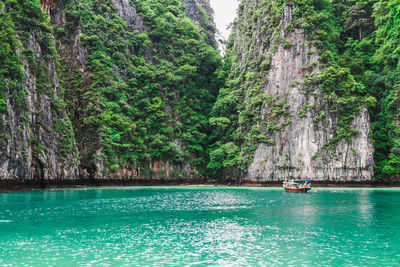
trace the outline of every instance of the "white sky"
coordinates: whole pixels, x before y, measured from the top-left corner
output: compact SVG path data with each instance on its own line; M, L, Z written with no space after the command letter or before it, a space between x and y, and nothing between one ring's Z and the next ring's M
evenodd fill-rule
M233 22L236 16L236 10L238 5L240 1L238 0L211 0L211 5L214 10L214 19L218 30L221 35L224 39L228 39L231 30L227 30L228 25Z

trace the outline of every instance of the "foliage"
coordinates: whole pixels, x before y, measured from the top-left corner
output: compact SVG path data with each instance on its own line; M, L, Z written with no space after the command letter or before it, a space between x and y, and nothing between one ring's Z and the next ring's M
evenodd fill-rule
M375 109L371 110L371 116L373 120L372 127L376 153L375 154L376 168L377 178L388 178L395 177L399 178L400 172L400 52L399 48L400 36L400 0L390 0L388 1L376 1L373 8L373 15L375 19L375 31L374 36L377 49L372 51L373 55L370 63L373 67L373 71L369 72L367 76L372 92L379 100Z
M287 6L291 7L292 18L284 28L286 34L300 28L307 34L307 41L310 47L316 47L320 56L319 61L311 64L311 69L320 64L322 71L308 75L303 86L306 95L318 88L323 91L322 100L330 108L321 111L314 119L315 122L321 121L327 113L334 114L338 119L333 137L325 145L325 149L333 149L340 142L349 142L360 133L352 127L353 119L367 107L373 107L376 102L375 97L368 94L364 80L358 80L357 61L350 66L352 60L346 61L346 57L341 55L343 50L351 40L355 42L361 42L350 38L362 38L372 32L373 28L366 18L370 15L372 8L371 1L328 1L279 0L275 1L248 1L240 5L238 12L239 17L235 25L234 33L236 39L240 44L245 43L248 50L245 54L242 47L236 50L232 45L228 47L227 58L231 63L230 75L225 86L228 89L222 89L213 109L212 117L227 117L231 123L221 131L216 131L213 135L216 141L215 147L210 149L212 156L214 149L219 150L225 145L232 142L241 149L233 151L235 155L229 156L236 159L237 166L246 172L248 164L252 163L253 155L258 143L265 143L274 146L274 136L286 126L290 124L294 115L288 112L289 107L286 99L278 99L274 96L265 95L262 90L266 85L265 73L269 70L271 62L271 55L277 51L277 46L287 50L294 45L291 41L282 37L282 28L281 23L284 11ZM307 103L297 111L300 119L304 118L313 107ZM268 53L260 53L254 52L255 46L261 46ZM255 41L253 35L254 31L259 31L260 36ZM358 44L364 49L368 48L369 42ZM220 165L222 173L224 165L210 164L214 168ZM289 86L295 87L300 84L296 82ZM258 40L265 40L261 45ZM278 83L275 88L281 89Z
M120 17L112 0L70 0L62 7L66 24L52 29L49 18L42 10L38 0L7 0L0 3L0 141L5 138L3 131L6 124L9 104L19 111L19 125L29 126L33 134L31 144L37 152L47 153L38 136L38 128L29 121L24 60L29 66L30 75L35 76L37 93L50 101L54 129L59 137L58 154L62 159L74 152L75 139L79 145L83 166L94 166L97 161L104 161L109 171L117 171L123 167L143 169L160 160L177 164L188 163L203 175L220 176L230 169L237 169L245 173L258 144L275 145L276 135L293 121L294 115L304 119L317 107L317 113L312 119L316 123L323 122L328 115L337 118L335 131L332 138L324 145L324 149L333 149L341 142L351 142L359 133L352 126L355 117L368 108L372 122L371 136L374 141L377 178L399 177L400 171L400 49L400 0L277 0L243 1L239 6L237 20L227 46L226 56L223 62L216 48L214 37L215 28L209 8L201 2L193 0L199 11L197 21L191 21L183 0L130 0L144 24L143 28ZM278 48L293 49L295 44L284 34L300 29L305 32L309 47L317 48L307 54L319 53L320 58L304 68L305 72L317 68L321 70L307 76L304 83L293 82L288 89L301 87L308 98L316 87L321 90L323 105L307 103L291 115L287 97L265 94L266 76L271 67L273 55ZM292 20L282 27L282 15L288 5L292 10ZM52 80L53 70L60 73L60 89ZM33 37L41 50L39 57L30 44ZM50 69L48 62L58 61L58 70ZM59 43L57 52L54 35ZM177 171L177 177L182 176L182 171ZM60 95L54 93L55 89L60 90ZM77 61L77 49L81 58ZM318 158L319 151L312 158ZM281 85L275 84L277 91Z
M164 160L179 164L185 161L200 169L205 165L206 157L207 136L209 131L208 115L217 93L215 89L219 87L224 75L219 68L222 62L219 52L207 43L211 43L197 25L185 16L185 7L181 0L158 0L132 1L145 25L144 29L134 29L122 18L117 15L116 9L111 0L102 1L85 0L81 1L70 1L65 10L67 21L65 27L67 39L74 40L79 28L81 32L79 36L82 45L87 49L86 62L90 82L81 83L83 74L75 73L76 66L64 70L67 89L72 97L67 102L71 108L74 104L74 98L78 97L82 103L78 116L74 123L78 128L77 137L81 146L87 148L83 156L84 165L92 165L98 157L97 151L101 148L107 167L112 171L125 166L145 168L155 161ZM75 90L75 85L82 87ZM77 95L76 90L82 91Z
M371 127L375 150L375 179L398 176L400 172L398 159L398 141L400 137L398 132L399 124L399 76L400 78L398 44L400 40L399 32L400 22L398 15L400 10L399 6L400 1L356 0L348 0L346 1L334 1L336 14L344 28L341 38L342 46L339 61L342 66L348 68L353 75L356 81L364 85L363 92L371 96L363 99L364 103L369 108L372 122Z
M51 68L49 62L54 63L58 59L55 47L55 41L48 16L42 9L39 1L33 0L10 0L0 2L0 61L2 66L0 70L0 115L7 115L0 117L0 139L3 132L2 128L8 123L8 108L12 109L14 125L21 131L23 127L26 131L25 137L38 142L30 142L32 150L38 153L47 152L44 145L40 143L40 136L39 125L34 125L29 118L32 111L28 103L28 90L35 90L35 97L31 96L31 105L36 105L35 101L43 99L50 99L52 117L55 121L59 118L69 121L65 113L65 103L56 94L58 87L55 81L57 76ZM71 144L70 149L62 153L66 154L74 152L74 139L71 127L59 133L60 138L65 139ZM43 110L37 110L35 116L39 122L42 118ZM18 153L27 153L25 150ZM52 121L47 122L50 126Z

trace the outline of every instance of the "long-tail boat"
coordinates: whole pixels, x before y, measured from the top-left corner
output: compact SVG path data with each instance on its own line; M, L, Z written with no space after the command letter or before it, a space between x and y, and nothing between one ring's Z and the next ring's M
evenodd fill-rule
M310 190L312 189L310 180L300 180L292 181L294 180L289 181L285 180L283 183L283 185L284 189L288 192L299 192L306 193Z

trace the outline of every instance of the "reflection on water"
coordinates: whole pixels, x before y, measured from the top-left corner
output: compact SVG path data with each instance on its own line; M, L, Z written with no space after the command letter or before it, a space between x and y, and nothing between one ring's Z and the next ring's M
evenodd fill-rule
M151 188L126 187L122 188L40 191L21 193L0 194L0 265L56 265L60 266L83 265L198 265L259 265L263 266L278 265L395 265L400 262L400 190L342 189L325 189L307 194L285 193L282 189L218 188L197 188L157 187Z

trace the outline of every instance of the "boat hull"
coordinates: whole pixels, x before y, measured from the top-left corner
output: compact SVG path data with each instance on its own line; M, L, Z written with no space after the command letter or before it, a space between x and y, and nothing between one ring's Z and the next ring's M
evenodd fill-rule
M306 193L313 188L300 188L294 189L296 188L290 188L284 187L284 189L288 192L295 192L302 193Z

